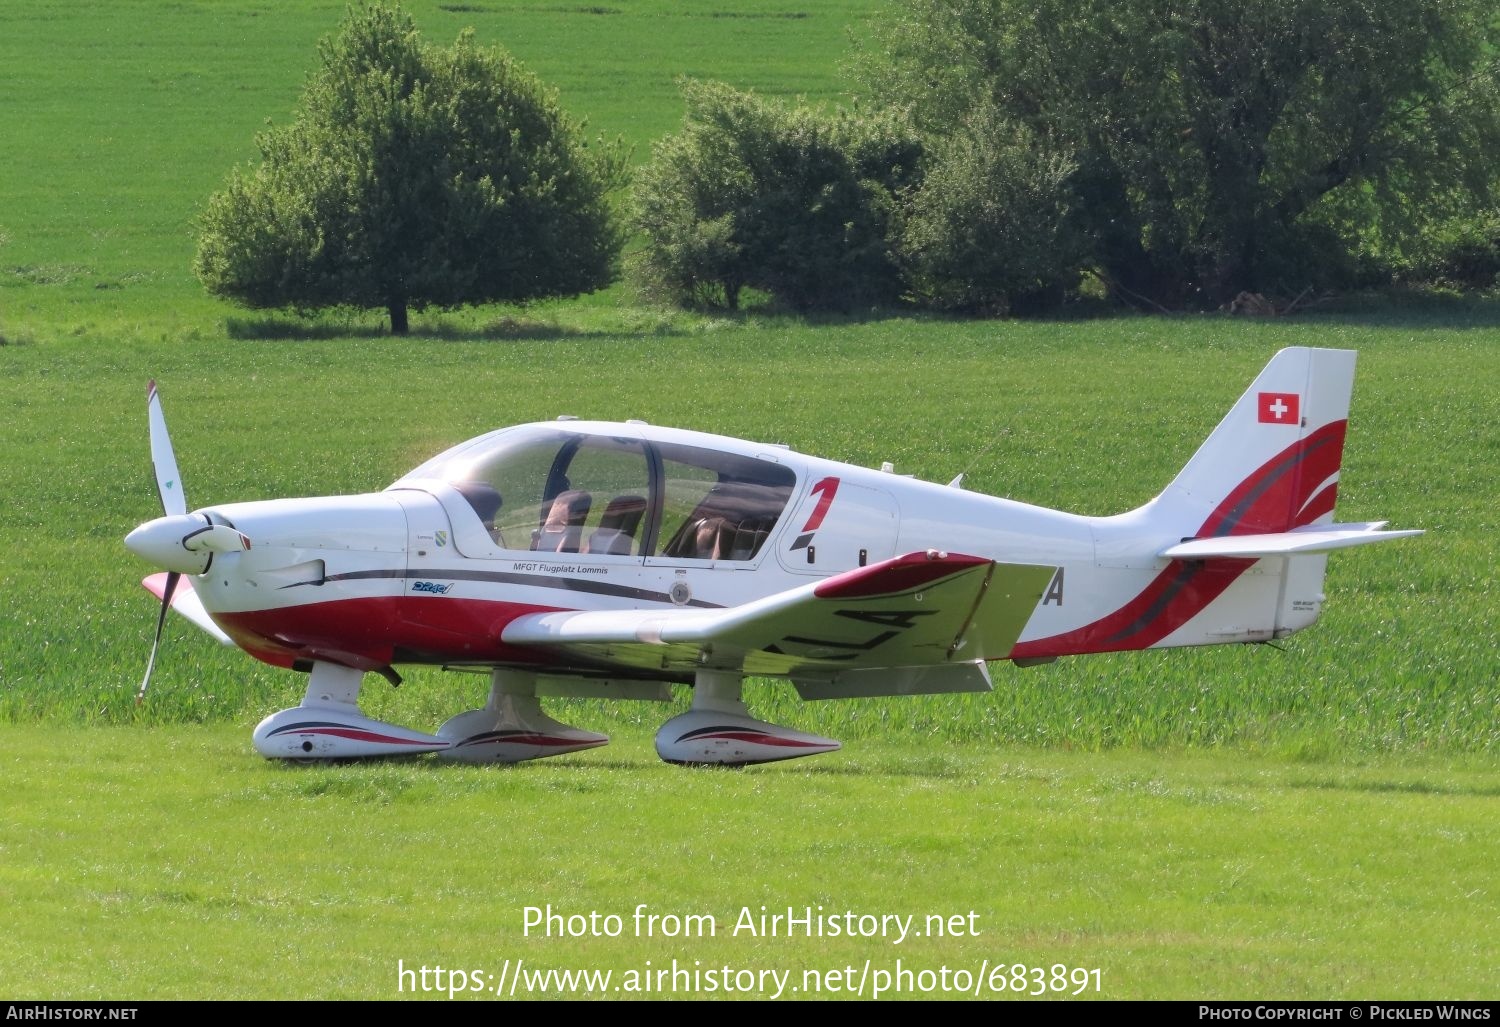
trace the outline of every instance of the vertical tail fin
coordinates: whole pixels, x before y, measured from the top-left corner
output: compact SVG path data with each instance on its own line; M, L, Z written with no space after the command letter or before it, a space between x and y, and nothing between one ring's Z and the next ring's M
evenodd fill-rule
M1082 621L1062 631L1016 644L1011 659L1039 659L1077 653L1238 642L1262 642L1288 635L1315 623L1321 611L1327 555L1334 550L1420 534L1419 530L1381 531L1382 523L1332 524L1356 363L1354 351L1290 348L1276 354L1168 487L1146 506L1115 517L1093 519L1095 568L1119 572L1109 579L1103 573Z
M1356 353L1349 350L1290 348L1277 353L1164 492L1153 504L1153 513L1181 526L1183 537L1203 538L1283 532L1332 521L1352 390Z
M1332 524L1356 363L1354 351L1292 348L1278 352L1167 488L1150 503L1126 514L1094 520L1095 566L1119 571L1114 591L1101 584L1087 620L1062 632L1016 644L1011 659L1036 659L1075 653L1240 642L1265 642L1312 625L1321 613L1326 560L1332 550L1420 534L1419 530L1381 531L1382 523Z

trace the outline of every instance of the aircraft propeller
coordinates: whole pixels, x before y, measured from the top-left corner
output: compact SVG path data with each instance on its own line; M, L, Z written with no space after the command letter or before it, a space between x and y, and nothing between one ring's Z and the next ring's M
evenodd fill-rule
M164 516L142 524L127 535L125 545L134 553L168 572L150 657L137 697L137 703L142 701L152 674L168 610L182 573L200 574L207 570L214 553L249 550L252 546L249 538L231 527L215 523L205 514L189 514L177 464L156 385L152 379L147 388L150 443L153 467Z

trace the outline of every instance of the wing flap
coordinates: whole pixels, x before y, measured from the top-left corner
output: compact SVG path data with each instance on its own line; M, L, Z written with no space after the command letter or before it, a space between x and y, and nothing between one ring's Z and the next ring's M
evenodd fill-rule
M909 554L723 610L656 609L533 614L513 620L501 634L507 644L537 645L567 652L590 664L688 675L700 667L734 668L750 675L787 676L804 671L827 674L863 668L919 668L1004 658L1024 628L1056 568L1005 564L977 557L929 551ZM971 670L941 681L941 690L976 688ZM890 678L899 691L910 691L919 675ZM860 687L869 688L878 678L868 677Z
M926 694L947 694L963 692L987 692L993 689L985 664L981 661L928 666L893 668L865 668L834 672L826 675L793 677L793 683L804 700Z

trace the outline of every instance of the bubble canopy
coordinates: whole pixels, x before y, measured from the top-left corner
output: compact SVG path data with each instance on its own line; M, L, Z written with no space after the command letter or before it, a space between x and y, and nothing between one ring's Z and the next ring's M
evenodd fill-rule
M778 454L749 452L742 443L719 447L714 436L662 430L648 436L639 425L565 422L527 425L492 432L448 449L401 478L391 488L425 488L448 499L449 518L472 517L482 522L496 556L523 551L640 558L658 556L692 560L748 561L758 558L797 485L798 473ZM440 495L433 482L449 486Z

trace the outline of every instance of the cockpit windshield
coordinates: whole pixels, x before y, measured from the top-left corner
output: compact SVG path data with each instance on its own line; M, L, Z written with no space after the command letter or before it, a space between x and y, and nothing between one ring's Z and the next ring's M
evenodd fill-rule
M422 479L444 481L468 502L500 552L530 551L640 557L659 556L687 560L741 561L755 559L785 508L797 479L792 469L775 461L703 447L537 425L499 431L453 448L417 468L395 485Z

